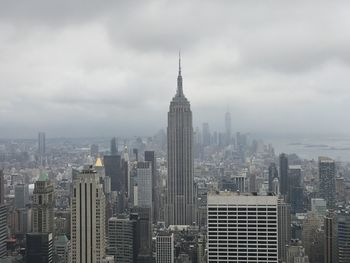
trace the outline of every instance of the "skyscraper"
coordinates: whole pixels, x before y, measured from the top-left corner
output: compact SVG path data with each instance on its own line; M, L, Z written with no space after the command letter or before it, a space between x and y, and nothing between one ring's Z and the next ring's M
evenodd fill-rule
M279 168L280 174L279 172L280 178L280 192L282 196L286 196L287 195L288 187L288 159L286 155L287 154L282 153L279 157Z
M123 218L111 217L108 221L108 254L114 256L116 262L131 263L136 262L138 251L137 243L136 238L136 233L137 221L131 218Z
M118 154L118 150L117 146L116 139L114 136L111 140L110 145L110 155L116 155Z
M278 178L278 171L275 163L271 163L269 166L268 171L268 190L269 192L273 192L273 180L276 178ZM276 194L278 194L277 192Z
M0 258L6 256L7 248L6 244L7 236L7 207L5 204L5 197L4 190L5 192L4 183L4 175L2 170L0 170Z
M269 263L278 262L278 196L260 196L248 194L241 194L234 192L221 192L208 195L208 262L264 262Z
M43 165L45 160L46 148L46 142L45 133L43 132L39 132L38 137L38 156L40 165Z
M156 263L174 263L174 234L170 233L162 232L157 235L156 240Z
M5 198L5 182L3 170L0 170L0 204L4 204Z
M338 263L345 263L350 262L350 215L348 210L344 210L339 213L337 217L338 225L337 241L338 249Z
M324 218L324 233L325 231L324 238L324 263L332 263L336 262L337 256L337 224L336 213L333 211L329 211L327 215Z
M304 201L303 194L302 177L302 173L301 166L299 165L291 165L289 166L288 175L288 186L287 199L288 201L291 205L291 212L292 214L299 213L303 212L303 199Z
M193 138L192 115L190 104L183 92L183 88L180 59L179 60L179 71L177 81L177 91L170 104L168 115L168 124L167 131L168 149L167 153L168 159L168 173L167 198L166 221L166 225L191 225L195 220L195 210L193 192Z
M40 156L44 156L46 152L46 142L45 133L43 132L39 132L38 135L38 153Z
M226 145L230 145L231 143L232 132L231 127L231 114L228 110L225 114L225 131L226 141Z
M286 260L287 250L286 246L288 245L291 238L291 229L290 225L291 223L290 204L286 203L282 197L278 201L278 253L278 257L281 262L283 262Z
M26 235L26 261L24 262L31 263L52 263L53 261L53 240L52 233L29 233L27 234Z
M160 199L159 192L159 185L157 177L157 167L155 153L154 151L145 151L144 154L144 158L146 162L150 162L151 163L152 175L152 198L153 218L153 222L157 222L159 219L159 197Z
M72 217L71 232L72 254L72 263L79 263L83 262L90 263L101 262L101 261L105 254L105 198L103 190L103 186L99 183L99 179L97 173L90 167L84 167L77 179L73 183L73 194L71 202Z
M137 203L139 207L152 209L152 174L151 163L149 162L138 162L137 165L137 177L138 201Z
M203 146L207 146L210 145L211 141L211 136L210 132L209 125L208 123L203 123L202 130L202 142Z
M319 157L319 181L320 187L319 191L320 193L320 197L326 200L328 209L329 208L334 208L336 204L336 199L335 178L336 174L335 167L335 162L331 158L325 157Z
M33 193L33 204L32 211L33 221L32 219L33 227L33 232L42 233L54 233L54 189L46 174L42 174L36 182Z

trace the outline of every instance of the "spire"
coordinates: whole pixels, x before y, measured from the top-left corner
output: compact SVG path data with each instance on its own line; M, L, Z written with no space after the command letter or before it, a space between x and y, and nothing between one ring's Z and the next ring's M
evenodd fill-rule
M179 51L179 69L177 81L177 96L183 96L183 87L182 83L181 68L181 51Z

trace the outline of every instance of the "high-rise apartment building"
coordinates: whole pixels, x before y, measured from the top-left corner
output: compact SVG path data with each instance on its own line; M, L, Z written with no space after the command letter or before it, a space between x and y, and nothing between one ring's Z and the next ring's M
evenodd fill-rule
M54 190L53 186L49 180L48 176L46 174L42 174L39 178L35 183L33 194L32 219L33 228L33 232L42 233L54 233Z
M330 158L326 157L319 157L319 191L320 197L326 200L328 209L329 208L335 208L336 203L336 199L335 178L336 176L335 161Z
M195 214L193 176L193 138L192 115L190 104L183 92L183 86L181 72L180 59L179 61L179 72L177 80L177 91L170 104L168 116L167 138L168 142L167 146L168 168L167 195L166 220L166 225L191 225L195 220Z
M252 194L242 194L230 192L221 192L208 194L208 262L270 262L268 263L278 262L278 196L259 196Z
M156 263L174 263L175 254L174 239L174 235L173 233L161 232L156 237Z
M85 167L73 183L73 194L71 202L71 222L72 263L96 263L101 262L105 254L105 196L103 191L103 187L100 183L97 173L90 167Z
M282 196L286 196L288 191L288 167L289 167L288 163L288 159L286 154L282 153L279 157L279 170L280 180L279 178L280 184L280 192Z

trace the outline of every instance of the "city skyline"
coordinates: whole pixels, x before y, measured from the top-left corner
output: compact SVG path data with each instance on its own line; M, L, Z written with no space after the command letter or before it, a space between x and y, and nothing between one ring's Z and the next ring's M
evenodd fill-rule
M0 115L3 125L1 137L35 137L38 130L44 130L53 137L102 136L110 137L116 134L151 134L166 126L166 117L163 113L167 107L167 99L172 93L177 51L182 49L188 87L188 94L192 99L192 108L196 115L194 122L195 127L207 121L211 126L224 129L223 115L228 105L231 113L233 131L287 133L311 133L349 132L350 128L346 123L347 101L350 95L345 83L350 81L347 73L349 55L346 47L350 41L346 25L350 22L345 11L349 4L337 1L331 5L324 1L302 3L254 2L215 3L208 1L174 2L116 3L101 4L94 1L87 1L82 10L78 4L68 3L57 8L38 0L20 7L12 3L0 3L0 27L2 46L0 68L0 82L2 94L0 101ZM97 128L92 131L88 128L92 124ZM201 13L195 19L192 13Z

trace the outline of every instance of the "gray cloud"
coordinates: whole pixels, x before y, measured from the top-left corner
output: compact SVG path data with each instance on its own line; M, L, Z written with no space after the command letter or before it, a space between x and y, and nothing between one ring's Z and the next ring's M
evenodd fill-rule
M200 126L202 122L209 122L213 129L222 129L224 113L228 105L231 110L235 130L258 132L295 132L314 131L318 133L349 132L350 128L346 121L350 94L349 83L350 40L348 11L350 3L343 1L296 1L292 2L270 1L72 1L65 0L56 2L35 0L31 1L0 1L0 118L3 122L0 137L34 137L39 129L53 136L75 136L152 134L158 129L166 126L166 114L169 102L176 90L177 54L180 47L183 55L183 71L185 92L192 104L195 124Z

